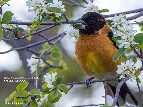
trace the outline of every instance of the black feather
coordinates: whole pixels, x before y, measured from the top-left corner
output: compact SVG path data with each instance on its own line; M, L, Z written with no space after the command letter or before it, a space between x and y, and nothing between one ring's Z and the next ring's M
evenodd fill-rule
M83 29L79 29L79 33L82 34L86 34L90 35L91 34L95 34L97 30L98 31L102 28L103 28L106 23L105 19L102 15L95 12L89 12L85 14L81 17L82 22L83 20L85 24L85 28Z
M114 32L110 31L107 36L109 37L109 38L113 43L116 48L119 49L117 45L116 46L116 42L112 39L113 37L113 33Z

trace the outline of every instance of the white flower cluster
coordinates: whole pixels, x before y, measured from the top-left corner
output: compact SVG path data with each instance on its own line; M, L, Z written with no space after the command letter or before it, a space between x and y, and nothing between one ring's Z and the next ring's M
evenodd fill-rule
M45 73L47 74L43 76L45 79L46 84L47 82L47 87L49 88L53 88L54 87L53 82L55 81L57 73L56 72L54 73Z
M30 55L32 56L28 59L27 60L28 65L30 68L31 73L35 72L38 64L39 59L36 59L36 57L33 53L33 55ZM46 65L43 64L43 60L40 60L39 68L40 67L44 67Z
M72 37L77 38L79 34L79 30L74 28L73 26L69 26L67 29L66 34L68 37Z
M28 6L29 10L28 8L28 12L33 12L34 10L36 14L39 15L45 12L46 14L48 12L47 7L47 5L46 5L44 0L30 0L26 1L26 6Z
M125 62L121 62L121 65L116 66L118 67L118 70L116 72L119 74L125 75L125 74L135 80L136 78L136 76L134 75L137 69L134 62L133 62L131 58L130 60L128 60ZM121 78L123 77L122 75Z
M69 37L74 37L76 40L79 34L79 30L74 28L73 26L69 26L66 31L66 35ZM89 1L87 2L89 3L85 4L84 13L91 12L98 12L98 6L96 6L92 3L94 2Z
M39 99L35 99L38 105L38 107L41 107L43 102L45 101L46 103L48 99L48 94L43 94L45 95L40 94L40 101L37 100Z
M119 47L120 48L128 48L133 45L136 44L137 44L134 40L134 36L136 31L134 29L133 31L133 26L129 23L130 22L126 20L124 15L120 14L119 16L115 15L112 19L113 23L112 21L112 28L111 28L114 33L114 37L121 37L121 39L119 40L117 40L119 44L118 48Z
M45 95L40 94L40 101L37 100L39 99L35 99L38 105L38 107L41 107L43 102L48 100L48 94L43 94Z
M46 3L45 0L30 0L26 1L26 3L29 9L28 11L31 12L36 11L34 12L38 15L40 15L44 13L52 13L48 11L48 8L53 7L55 7L59 9L63 12L65 12L66 11L64 5L62 5L62 1L57 0L53 0L53 3ZM58 17L61 16L61 13L56 13L54 14Z
M54 0L53 1L53 3L48 3L49 8L50 7L54 7L58 8L63 12L67 11L65 10L65 6L63 4L62 6L62 1ZM55 13L56 17L58 17L62 15L61 13Z
M88 1L88 5L87 3L85 7L87 8L83 9L85 10L83 11L87 13L88 12L97 12L98 14L98 6L96 6L90 1Z

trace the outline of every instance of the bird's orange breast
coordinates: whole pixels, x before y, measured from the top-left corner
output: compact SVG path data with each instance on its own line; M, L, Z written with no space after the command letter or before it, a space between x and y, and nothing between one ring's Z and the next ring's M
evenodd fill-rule
M90 76L94 76L98 78L108 77L110 75L114 76L116 69L117 71L117 65L119 65L121 61L120 58L116 63L112 61L112 58L115 54L117 50L118 49L114 46L112 41L104 34L99 34L99 33L95 35L83 35L83 34L78 37L75 48L76 52L76 54L78 62L85 72Z

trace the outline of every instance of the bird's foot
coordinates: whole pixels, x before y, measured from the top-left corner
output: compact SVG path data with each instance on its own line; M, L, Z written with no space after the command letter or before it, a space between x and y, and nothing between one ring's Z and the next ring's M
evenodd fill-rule
M92 81L94 78L95 77L92 77L90 78L85 81L87 88L91 87Z

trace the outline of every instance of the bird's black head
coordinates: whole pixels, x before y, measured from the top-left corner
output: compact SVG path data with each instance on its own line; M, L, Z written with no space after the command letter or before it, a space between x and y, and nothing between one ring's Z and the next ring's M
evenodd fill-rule
M79 30L79 33L82 34L90 34L88 35L92 34L95 34L95 32L100 30L102 27L103 29L103 27L106 23L105 19L104 18L101 14L94 12L89 12L85 14L81 17L81 20L85 23L84 27L85 26L84 28Z

